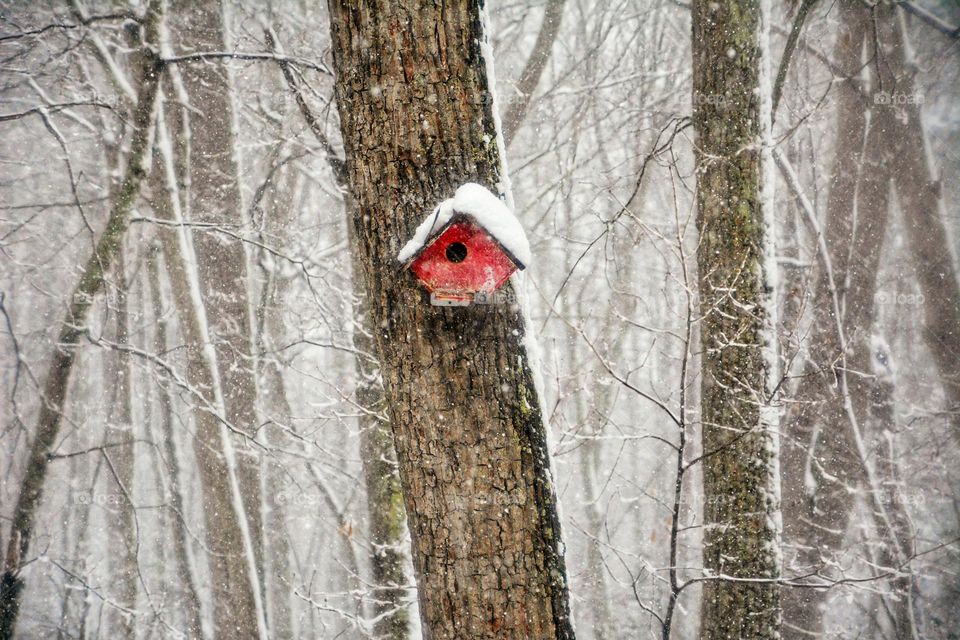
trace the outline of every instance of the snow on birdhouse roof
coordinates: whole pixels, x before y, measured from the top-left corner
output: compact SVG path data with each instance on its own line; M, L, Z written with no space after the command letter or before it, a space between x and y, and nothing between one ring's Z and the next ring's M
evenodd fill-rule
M496 195L477 183L466 183L458 188L453 198L445 200L430 213L417 228L413 236L403 247L397 257L398 261L405 263L415 256L432 238L441 232L455 215L460 214L469 216L495 239L518 261L524 265L529 265L531 258L531 251L524 231L518 220L505 204Z

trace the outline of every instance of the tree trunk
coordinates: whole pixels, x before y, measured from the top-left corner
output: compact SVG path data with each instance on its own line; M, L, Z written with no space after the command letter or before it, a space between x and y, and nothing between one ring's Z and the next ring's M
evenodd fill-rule
M213 593L215 637L220 638L245 638L254 636L262 620L256 568L250 555L249 536L244 535L244 501L240 499L241 487L232 458L230 435L222 423L223 408L218 400L195 399L193 447L203 490L206 537ZM189 247L183 231L163 230L160 234L170 280L187 362L187 382L195 389L215 397L218 383L214 359L203 349L208 339L201 324L202 304L191 292L192 284ZM174 221L182 221L175 211L178 197L173 179L172 159L164 154L169 148L169 135L162 121L158 133L166 179L164 194L157 199L158 217Z
M257 562L258 580L263 585L263 538L261 508L260 462L252 442L257 436L256 388L255 369L252 358L251 316L246 252L242 242L210 232L192 234L203 297L227 421L247 437L236 438L238 471L245 512ZM178 70L190 104L189 116L183 118L187 155L182 161L186 179L184 208L188 221L219 225L235 231L247 222L242 211L236 159L234 155L235 136L230 84L224 64L217 60L181 65ZM172 4L176 41L181 53L221 51L226 50L221 2L217 0L179 0Z
M758 2L696 0L693 4L693 87L697 158L698 261L702 323L702 445L704 453L704 567L708 578L703 587L701 638L779 638L780 614L778 579L780 575L776 464L775 425L765 416L771 363L765 351L774 347L773 320L767 314L768 283L766 269L765 213L761 200L761 97L758 92L761 58L759 42L760 10Z
M160 413L162 453L169 469L169 483L164 493L173 513L172 521L173 551L172 555L175 561L173 571L182 594L178 601L183 612L186 634L191 638L203 638L202 620L199 591L190 558L190 534L183 520L185 516L180 461L174 440L173 425L173 403L168 382L161 380L157 382ZM159 247L150 247L147 259L147 267L150 286L150 305L156 324L153 349L157 353L166 353L168 348L167 335L167 321L163 312L159 264ZM154 195L164 198L162 185L159 180L155 182Z
M373 547L371 560L373 575L374 591L374 638L388 640L406 640L409 636L409 613L403 602L407 580L404 570L404 559L401 547L405 532L405 511L393 440L389 424L378 418L386 409L378 363L374 357L374 331L366 305L366 295L362 285L362 272L355 260L354 278L355 322L353 343L357 353L356 364L358 379L356 400L363 413L360 419L360 445L367 499L370 542Z
M12 520L3 575L0 581L0 640L6 640L12 637L16 623L23 583L19 575L21 564L27 560L35 513L42 497L44 482L50 460L48 456L56 442L68 383L87 317L95 296L122 246L130 212L140 193L145 173L144 162L147 158L154 107L162 64L154 49L161 15L158 7L152 4L147 7L137 103L132 119L132 134L126 174L115 196L106 226L72 293L66 317L61 325L53 356L45 379L37 426Z
M950 421L955 438L960 442L960 281L957 269L956 238L952 238L941 210L942 186L930 164L930 156L927 152L927 136L923 126L919 94L913 80L915 68L907 58L908 45L904 27L897 10L885 8L879 14L885 36L881 41L883 45L883 65L891 75L891 80L883 89L889 93L907 97L904 104L896 105L900 116L891 132L890 141L895 148L892 173L901 210L911 216L906 222L908 238L917 268L917 275L923 299L924 324L923 337L939 371L939 378L944 389Z
M862 373L872 370L871 332L875 318L876 283L890 206L891 169L896 151L889 141L898 126L895 110L881 106L873 108L865 142L861 142L866 125L865 105L858 85L845 82L838 87L837 148L811 307L813 314L808 350L808 370L802 378L787 420L783 476L784 496L784 536L793 554L788 564L794 574L804 575L814 571L828 579L841 577L830 572L843 545L858 488L865 487L881 538L882 554L892 565L904 560L896 524L904 518L902 503L884 505L865 447L871 399L878 383ZM805 587L784 590L784 637L800 639L823 633L828 590ZM852 76L861 68L864 28L870 24L868 11L854 0L840 3L841 31L837 44L836 63ZM885 86L891 79L883 70L877 84ZM900 588L909 588L910 580L896 582Z
M547 0L542 23L535 44L516 84L516 97L510 101L503 119L503 132L505 144L510 146L524 119L534 93L549 59L561 25L566 0Z
M277 269L262 255L254 261L259 267L261 281L257 306L254 336L257 353L259 403L264 447L278 447L285 437L284 429L289 428L293 416L286 392L283 375L285 364L278 356L277 348L286 339L282 317L284 296L289 281L277 278ZM287 468L273 456L263 456L261 474L264 489L263 516L266 529L272 533L264 538L264 590L268 627L272 637L293 637L293 621L291 607L292 586L290 582L290 543L285 514L286 507L275 499L282 492ZM295 209L292 198L293 187L288 180L286 185L275 187L275 194L264 207L265 234L281 234L291 223L289 212Z
M811 516L819 523L827 511L833 517L840 513L844 523L852 504L851 496L845 490L825 492L813 499L814 488L806 486L809 479L823 472L817 460L837 460L829 472L841 487L849 487L859 465L850 438L842 408L830 401L837 380L832 366L840 354L836 309L833 299L830 268L835 286L843 286L849 259L858 171L864 152L866 116L856 77L862 66L862 52L866 25L853 2L841 2L838 6L839 32L832 58L838 69L849 78L835 85L836 114L835 152L821 246L826 248L827 256L820 254L811 307L816 335L809 337L811 366L824 369L803 379L785 426L782 475L785 547L793 554L788 556L786 565L799 574L822 565L821 545L834 547L843 534L836 536L830 528L815 530L810 525ZM783 594L784 636L803 638L821 628L822 605L826 594L809 588L786 588ZM835 426L821 434L821 425ZM842 297L844 291L836 291L837 298Z
M111 465L106 477L114 497L107 505L109 522L110 566L114 585L111 592L116 603L130 610L135 610L138 586L137 553L138 546L136 517L133 496L135 440L131 400L131 377L129 355L123 351L116 351L106 356L107 364L115 374L113 389L115 397L106 427L106 442L112 445L124 442L130 443L103 450ZM129 343L125 263L122 247L117 255L116 276L117 299L115 312L116 344L127 347ZM111 606L107 611L107 628L114 637L135 638L135 619L132 615Z
M400 549L406 530L404 526L405 514L393 440L389 425L382 422L380 417L385 411L383 386L375 353L374 334L358 253L354 251L352 260L353 308L353 345L356 352L355 371L357 377L356 402L361 412L358 422L360 437L360 453L365 482L369 533L372 547L371 564L375 589L373 614L376 620L373 631L375 637L402 640L409 635L409 616L403 602L406 582L403 554ZM288 63L280 63L284 78L304 118L323 150L338 187L343 190L343 204L350 245L356 246L353 220L356 214L355 203L350 195L344 161L334 153L320 123L308 105ZM273 31L268 29L264 34L274 52L283 53Z
M462 1L443 6L409 0L385 8L346 0L330 0L337 97L351 190L356 203L356 246L364 272L411 533L424 633L426 638L572 638L558 518L539 399L524 344L525 324L516 306L432 307L414 278L395 261L396 252L426 212L468 180L494 187L503 178L481 47L484 37L479 1Z

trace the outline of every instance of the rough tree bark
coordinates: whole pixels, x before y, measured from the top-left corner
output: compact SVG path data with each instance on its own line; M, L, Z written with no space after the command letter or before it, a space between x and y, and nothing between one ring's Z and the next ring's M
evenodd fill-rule
M464 182L472 180L497 188L501 163L481 47L484 37L479 0L454 2L443 6L412 0L392 4L330 0L337 96L351 191L356 203L356 247L362 263L412 538L422 620L427 638L572 638L558 520L539 399L524 344L525 324L516 306L430 307L418 283L394 261L397 250L425 214Z
M114 199L106 226L82 271L79 281L72 291L67 314L61 325L54 353L45 379L38 421L11 524L0 591L0 640L13 637L23 584L19 574L23 562L27 562L34 518L41 499L52 447L56 442L67 386L93 300L121 248L130 213L140 193L148 157L150 133L162 64L155 48L161 15L158 3L150 3L145 14L137 103L132 119L130 148L126 173Z
M702 320L702 443L704 454L704 565L708 578L703 587L701 638L779 638L779 543L775 439L772 432L776 427L764 415L768 391L770 341L775 339L767 308L769 274L765 273L765 214L761 200L761 97L758 92L761 60L759 42L760 2L697 0L693 4L693 64L694 126L696 131L698 258Z

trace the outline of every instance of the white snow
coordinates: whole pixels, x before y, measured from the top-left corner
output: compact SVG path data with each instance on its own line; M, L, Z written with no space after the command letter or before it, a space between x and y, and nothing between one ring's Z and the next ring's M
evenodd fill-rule
M762 0L758 39L761 52L759 81L761 138L761 205L764 241L763 269L767 293L764 297L765 321L762 331L764 344L763 353L766 364L766 389L768 397L761 407L761 425L766 433L770 470L766 490L768 525L772 530L774 539L768 541L767 551L774 561L778 575L782 573L783 563L781 544L783 527L781 506L782 502L780 479L780 419L781 403L776 395L782 373L777 330L779 323L778 309L776 303L779 274L776 259L776 232L774 220L775 202L775 166L773 156L774 143L772 127L774 120L772 100L773 76L770 34L773 13L771 0Z
M453 198L445 200L432 211L417 228L413 236L400 251L397 257L399 261L405 263L441 231L455 214L468 215L482 227L526 267L531 262L531 251L524 231L518 220L503 201L487 189L477 183L466 183L458 188Z

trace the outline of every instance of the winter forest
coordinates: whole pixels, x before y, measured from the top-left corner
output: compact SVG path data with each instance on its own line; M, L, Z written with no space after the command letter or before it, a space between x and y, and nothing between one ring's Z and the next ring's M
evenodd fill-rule
M960 639L960 2L938 0L0 0L0 638L405 639Z

